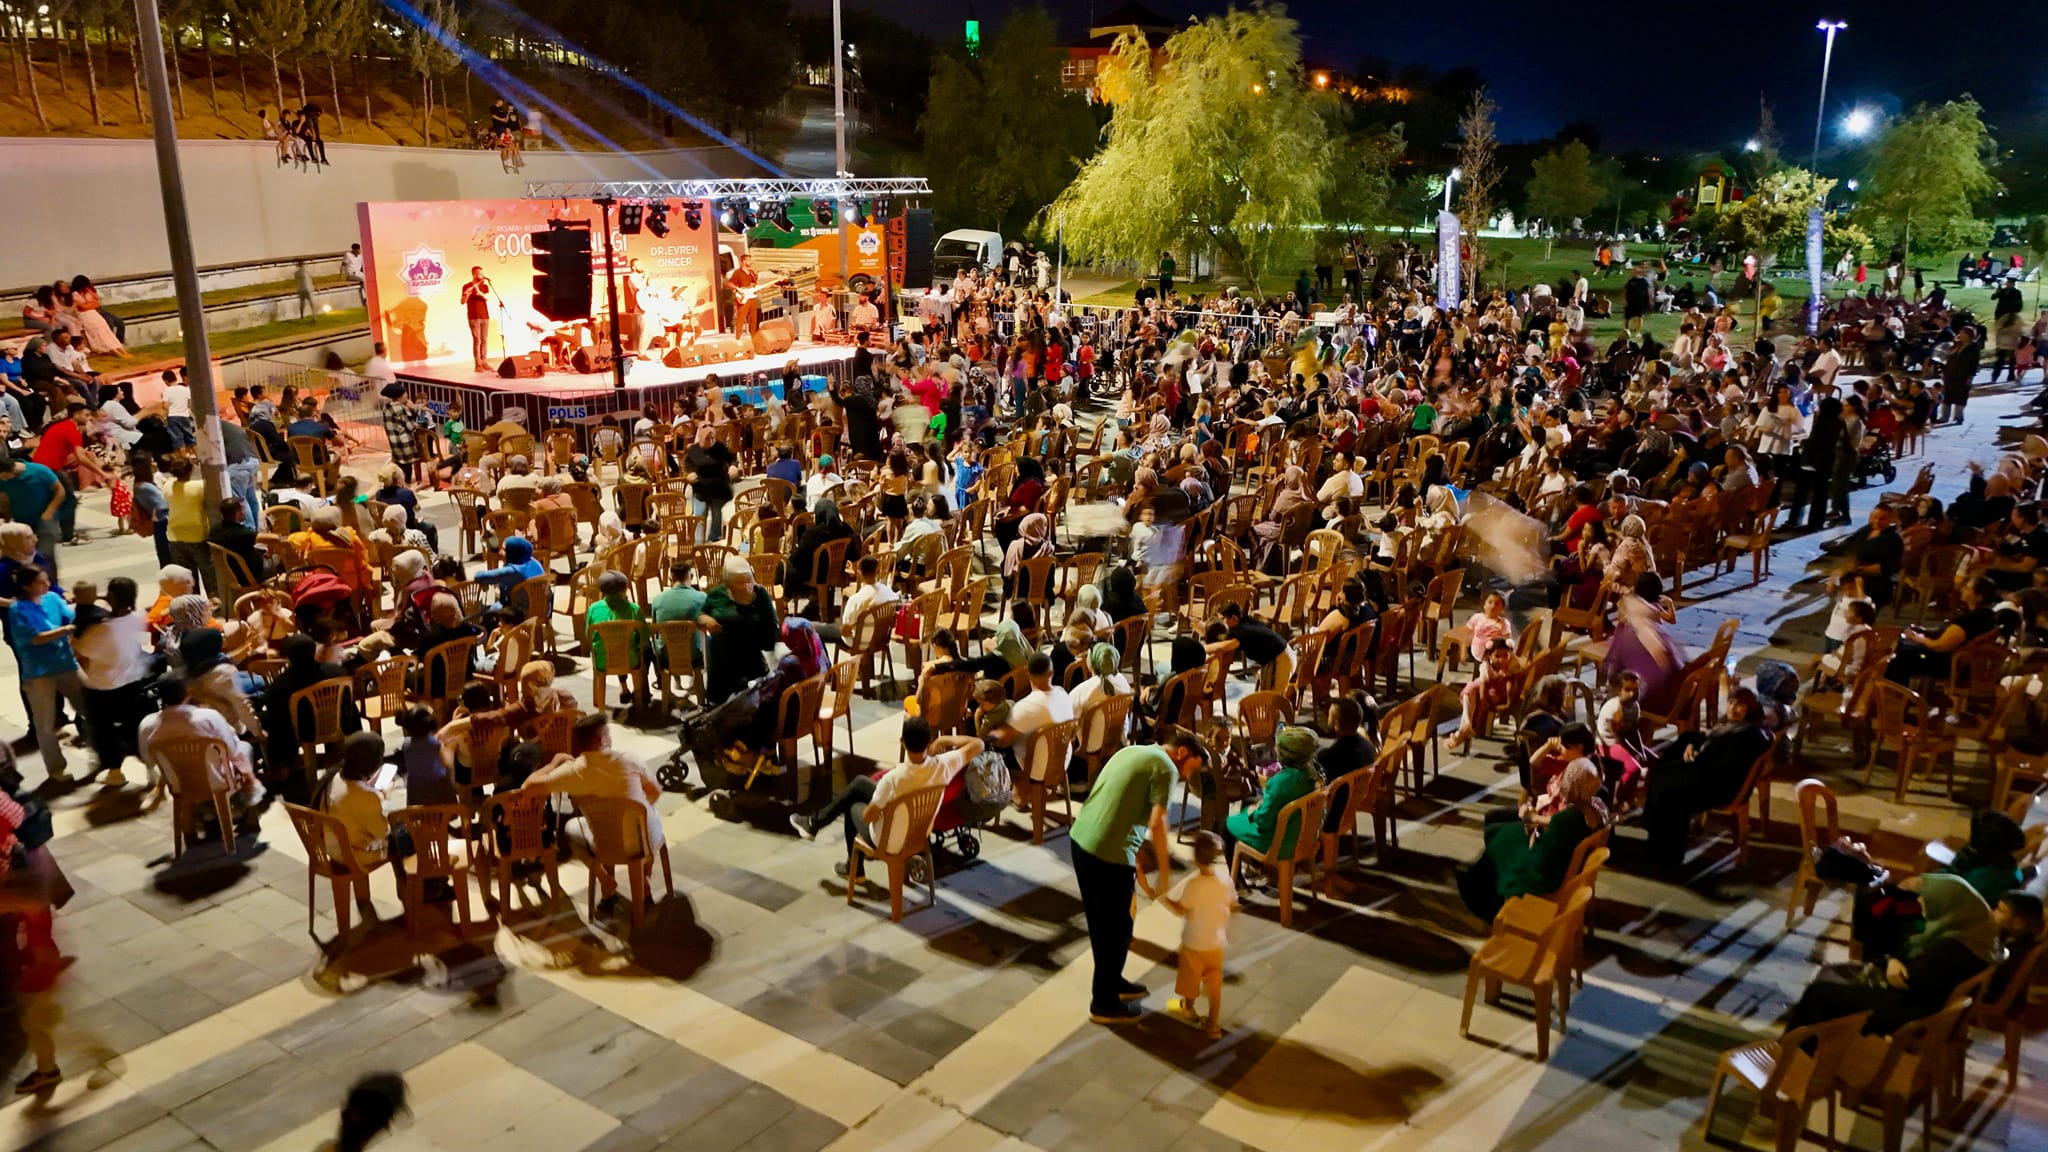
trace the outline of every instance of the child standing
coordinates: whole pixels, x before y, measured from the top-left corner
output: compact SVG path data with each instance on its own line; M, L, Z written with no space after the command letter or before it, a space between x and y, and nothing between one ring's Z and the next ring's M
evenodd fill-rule
M458 798L451 779L450 770L443 758L436 717L430 709L414 704L398 716L398 725L406 737L399 754L399 763L405 774L407 804L417 805L456 803Z
M1194 834L1195 871L1161 899L1164 906L1184 920L1180 945L1174 997L1168 1004L1168 1013L1192 1023L1198 1019L1195 1004L1197 994L1206 994L1210 1008L1204 1024L1208 1038L1220 1038L1220 999L1228 921L1241 905L1223 859L1223 839L1215 833L1204 830Z

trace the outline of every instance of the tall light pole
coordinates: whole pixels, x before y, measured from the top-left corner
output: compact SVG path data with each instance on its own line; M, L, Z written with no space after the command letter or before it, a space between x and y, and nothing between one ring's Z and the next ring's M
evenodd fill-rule
M1444 187L1444 211L1451 211L1452 190L1455 183L1462 178L1462 168L1454 167L1447 176Z
M834 62L833 66L835 141L835 176L844 178L849 175L847 154L844 73L845 52L842 21L841 0L832 0Z
M1818 163L1818 152L1821 145L1826 109L1826 94L1831 64L1832 48L1836 34L1848 26L1846 22L1821 20L1816 24L1817 29L1826 35L1816 125L1809 169L1817 173Z
M150 97L155 155L186 362L192 412L196 429L208 524L216 521L223 491L225 463L203 303L197 274L179 158L174 117L156 0L134 0L141 63Z

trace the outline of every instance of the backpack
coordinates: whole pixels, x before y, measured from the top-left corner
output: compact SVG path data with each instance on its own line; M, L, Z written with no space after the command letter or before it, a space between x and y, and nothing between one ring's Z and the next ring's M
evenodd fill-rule
M969 762L964 770L966 777L965 790L969 798L977 804L1005 804L1013 794L1008 765L999 752L985 751Z

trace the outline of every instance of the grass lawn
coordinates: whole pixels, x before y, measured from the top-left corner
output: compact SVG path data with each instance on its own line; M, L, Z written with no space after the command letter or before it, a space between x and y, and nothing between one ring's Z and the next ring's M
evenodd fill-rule
M1517 288L1540 281L1559 282L1576 270L1591 273L1594 267L1591 242L1557 243L1546 259L1544 241L1537 239L1487 239L1483 243L1489 258L1482 280L1489 289L1501 285L1503 278ZM1769 280L1783 299L1778 312L1778 331L1792 330L1786 326L1797 324L1811 289L1803 275ZM1593 291L1614 297L1616 314L1611 319L1592 321L1592 331L1596 344L1603 346L1622 330L1619 302L1624 278L1618 275L1593 282ZM1077 303L1105 306L1130 306L1139 282L1132 280L1078 299ZM1947 299L1988 317L1992 291L1981 288L1957 289L1950 286ZM1952 278L1960 251L1913 261L1928 269L1928 284ZM1680 318L1674 314L1655 314L1646 321L1647 330L1665 345L1676 335ZM1675 282L1692 281L1696 287L1705 287L1706 269L1674 266L1670 272ZM1283 293L1293 288L1293 274L1269 274L1261 280L1267 294ZM1220 282L1204 280L1181 284L1182 293L1211 294L1232 281ZM1659 245L1641 244L1628 247L1630 257L1647 257L1662 251ZM1738 314L1746 318L1752 314L1746 303L1738 303ZM2035 288L2027 285L2031 303ZM1873 276L1881 275L1879 268L1870 269ZM1721 282L1731 279L1725 271Z
M209 335L209 351L216 357L258 351L267 346L291 344L311 337L340 336L365 327L367 323L366 309L354 308L324 313L308 320L286 320ZM183 361L185 353L182 340L131 347L125 357L94 357L95 370L111 375L123 375L163 361Z
M294 281L282 280L202 292L202 301L206 306L244 302L271 296L291 296L297 288ZM111 308L124 318L170 314L177 311L176 297L162 297L113 304ZM336 274L312 277L316 290L322 290L346 284L346 277Z

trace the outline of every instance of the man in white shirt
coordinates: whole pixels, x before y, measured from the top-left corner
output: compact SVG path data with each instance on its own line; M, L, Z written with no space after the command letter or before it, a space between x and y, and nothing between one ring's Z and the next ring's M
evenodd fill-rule
M662 818L654 806L662 791L654 772L641 760L610 748L608 718L601 712L579 718L571 730L571 756L558 756L552 763L529 776L521 788L580 796L632 800L645 810L650 852L658 852L664 841ZM565 827L565 833L588 855L592 842L589 826L580 818ZM617 880L608 870L598 869L599 882L607 900L617 895Z
M1808 378L1814 388L1833 387L1842 366L1842 359L1832 339L1825 337L1820 338L1821 351L1816 357L1808 372Z
M193 447L196 443L196 432L191 412L190 389L175 370L165 369L162 375L163 384L161 394L166 410L167 425L171 438L178 447Z
M987 734L990 742L1007 750L1019 769L1019 782L1035 784L1054 772L1065 772L1065 765L1027 764L1022 758L1029 753L1032 734L1049 725L1074 720L1075 712L1070 699L1064 690L1054 684L1051 657L1043 652L1036 652L1030 657L1026 667L1032 691L1013 706L1007 723L996 727Z
M138 733L139 757L169 778L175 780L168 765L157 760L157 749L168 742L192 739L220 740L230 752L227 762L208 766L212 790L232 792L231 801L237 808L260 802L265 790L252 771L250 747L244 743L224 716L211 709L187 703L184 680L171 676L157 686L162 709L142 719ZM211 805L201 805L210 812Z
M1589 298L1590 290L1589 282L1585 276L1575 270L1572 274L1574 278L1572 294L1570 304L1581 305Z
M373 345L373 354L365 364L362 374L365 378L375 382L379 387L397 381L396 372L388 357L386 344L378 342Z
M856 839L873 846L881 830L876 827L891 800L923 788L947 786L971 759L983 754L983 741L965 736L934 736L924 717L906 717L900 733L907 759L878 777L857 777L819 812L807 817L799 813L790 817L792 826L804 840L813 840L817 831L836 819L843 819L847 856L851 858ZM890 832L889 843L878 845L886 853L900 850L912 831L900 821ZM835 873L844 878L850 874L845 860L835 865Z
M102 786L118 787L126 782L120 767L127 756L137 750L138 722L144 714L143 693L149 671L145 642L148 631L147 618L135 610L139 592L132 578L117 576L108 581L105 605L81 603L78 608L72 645L80 666L97 765L103 770Z
M889 583L881 579L879 561L875 555L862 556L856 565L860 585L848 595L839 624L823 623L814 624L814 631L827 643L838 644L855 631L862 617L879 605L892 605L902 599Z
M360 297L366 304L364 261L360 243L354 243L340 259L341 271L346 280L357 288Z

